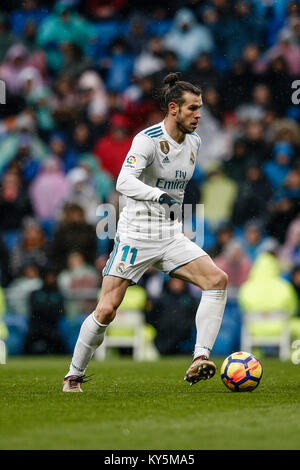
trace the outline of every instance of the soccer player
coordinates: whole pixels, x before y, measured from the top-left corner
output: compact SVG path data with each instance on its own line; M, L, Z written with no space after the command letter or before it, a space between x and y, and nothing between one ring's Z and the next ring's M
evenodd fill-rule
M220 328L227 297L227 276L202 249L183 234L181 212L185 188L193 173L201 142L200 137L194 132L198 124L202 102L201 89L188 82L180 81L178 73L172 73L165 76L162 98L166 113L163 121L140 132L134 138L119 175L116 186L117 191L126 197L126 203L119 218L114 247L103 271L103 281L100 299L96 308L83 322L75 348L69 370L63 381L63 392L82 392L81 386L86 380L85 371L95 351L103 341L106 328L113 320L129 285L137 283L143 274L151 265L165 273L192 283L202 289L202 295L195 319L197 331L194 358L184 377L191 385L203 379L209 379L215 374L216 365L208 359Z

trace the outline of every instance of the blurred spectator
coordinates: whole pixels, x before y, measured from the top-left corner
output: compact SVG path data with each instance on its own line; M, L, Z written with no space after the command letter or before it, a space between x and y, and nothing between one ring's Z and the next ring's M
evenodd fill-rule
M223 110L222 108L220 95L217 90L217 89L211 86L206 86L203 92L203 102L204 102L207 109L210 113L211 116L216 120L220 122L222 120L223 116Z
M297 204L294 204L292 200L288 198L284 195L278 197L275 195L270 202L268 206L268 213L266 218L267 220L266 229L268 233L271 236L275 238L282 244L284 243L286 235L287 228L297 214L298 212Z
M185 282L179 279L174 278L170 278L166 283L163 291L159 299L153 300L152 304L149 304L146 319L156 330L157 332L154 342L161 355L178 354L183 353L180 349L183 342L188 341L192 339L192 334L195 323L195 317L198 305L198 301L188 293L187 286Z
M214 258L220 255L225 250L226 246L234 240L234 232L232 227L228 224L225 224L220 226L216 232L216 242L215 244L208 252L212 258Z
M149 40L147 45L136 58L134 64L133 72L134 76L138 78L156 73L162 69L164 64L163 59L164 47L161 38L154 37Z
M100 65L105 70L106 68L106 77L105 81L108 91L124 92L129 85L132 75L134 64L134 58L129 49L127 44L125 40L121 38L117 38L111 45L111 48L109 57L101 62Z
M286 233L286 237L284 243L280 249L278 255L282 268L285 272L289 272L294 266L300 264L300 219L299 214L290 224L287 229Z
M35 178L38 172L40 163L39 159L35 157L34 153L34 149L32 143L32 137L27 134L21 134L19 137L17 150L13 160L8 167L11 169L15 169L21 175L23 182L27 185Z
M28 19L25 24L22 36L23 36L23 43L30 53L34 53L35 51L39 51L39 55L43 54L42 50L37 48L36 42L36 38L38 27L38 22L34 19ZM46 59L45 61L45 66L46 64Z
M269 157L270 153L269 147L264 138L264 127L262 121L255 121L250 120L246 125L245 132L245 141L247 152L247 157L249 161L255 161L260 164Z
M54 131L50 136L49 141L49 145L50 155L58 160L61 165L65 173L66 173L76 166L77 162L78 156L74 151L68 147L67 143L67 139L63 132L59 131Z
M294 151L292 146L284 142L277 142L273 149L273 159L268 161L264 165L264 172L269 182L274 190L275 190L282 186L291 168L292 159L294 155Z
M32 219L29 219L25 221L23 230L21 235L21 239L12 250L10 254L10 268L13 276L19 276L25 264L32 263L36 264L41 269L48 263L49 251L49 244L48 244L42 229L38 223Z
M192 83L200 85L202 90L204 90L208 87L217 90L220 84L220 74L215 69L212 61L212 57L206 53L201 53L195 60L189 68L185 73L184 76L186 80Z
M29 299L31 292L40 289L42 286L42 281L40 277L40 270L39 266L30 261L24 263L21 271L19 276L16 277L9 285L7 292L7 310L10 314L14 314L22 316L29 318Z
M276 41L277 36L278 32L282 27L285 21L286 16L289 9L289 4L293 2L289 1L288 3L286 0L278 0L276 1L272 0L271 4L268 4L268 2L263 2L259 0L253 0L254 8L255 12L258 16L264 20L265 26L266 45L268 46L273 45Z
M220 92L223 99L223 105L226 111L231 111L245 103L250 102L252 90L256 82L257 78L255 74L244 60L236 60L231 66L224 76L220 86Z
M96 38L93 41L89 46L87 51L87 55L90 55L98 61L107 56L111 43L120 36L125 35L128 29L128 21L127 16L129 13L123 18L124 22L118 14L118 10L121 4L123 4L122 9L126 4L126 0L115 0L111 1L107 0L92 0L81 3L81 8L87 13L87 17L91 19L94 29Z
M85 49L88 45L95 37L94 28L90 22L70 9L66 3L62 1L57 1L54 6L52 11L39 27L37 35L37 45L46 51L49 68L54 72L58 72L63 63L60 47L64 42L72 42Z
M162 4L158 1L156 6L155 4L150 17L148 17L147 30L150 35L162 37L166 35L170 29L172 25L172 20L170 17L170 12L172 16L174 10L174 6L173 2L167 1Z
M0 190L0 230L4 231L21 229L22 223L22 219L27 216L31 216L33 213L31 202L26 191L23 186L20 176L15 172L9 171L4 174Z
M151 301L160 298L161 295L163 290L164 281L164 277L163 273L162 273L153 267L149 267L145 274L143 276L141 280L141 286L146 290L148 299Z
M142 51L146 49L147 43L149 40L148 30L147 27L148 19L146 19L144 15L137 13L130 16L128 30L125 36L126 41L131 52L136 57L140 55Z
M180 69L184 70L187 69L200 53L206 52L208 53L213 50L214 46L213 38L209 30L206 26L197 23L197 20L192 11L187 8L180 8L177 12L174 18L172 27L168 33L166 34L164 42L167 49L175 51L178 56Z
M234 14L228 15L224 18L220 18L222 23L223 43L223 49L226 62L230 64L237 60L239 60L246 45L250 43L255 44L263 44L264 37L263 34L263 23L253 14L251 2L247 0L239 0L235 2L234 9Z
M236 226L242 226L247 222L254 218L259 219L264 219L267 208L267 204L273 193L272 188L261 169L261 164L250 161L247 165L244 182L241 181L239 187L232 211L231 222Z
M253 108L258 110L258 113L260 110L262 114L265 114L266 110L270 109L274 106L273 101L271 90L269 86L268 86L264 83L257 83L254 87L252 91L252 104Z
M288 31L291 35L291 39L292 43L299 46L300 44L300 21L299 16L291 16L288 21L288 23L285 29L284 30Z
M293 36L291 32L287 30L282 30L279 34L278 39L278 43L276 44L266 52L264 59L268 62L278 57L283 57L286 63L289 75L296 78L300 72L300 45L294 44L292 40Z
M94 137L92 134L90 127L87 122L82 121L75 124L71 139L71 145L74 151L79 154L91 152L94 142Z
M87 0L85 3L85 7L89 15L90 15L95 19L105 20L113 18L119 15L123 10L126 6L127 2L126 0Z
M251 220L246 223L243 231L243 235L240 239L241 244L246 255L251 261L252 264L257 257L264 244L266 240L263 232L262 225L259 221L255 220Z
M227 159L232 151L232 145L234 140L237 136L238 130L238 126L234 114L222 115L222 124L220 121L220 95L213 89L206 89L205 100L208 100L201 109L201 118L198 126L196 130L200 137L202 142L201 147L201 151L197 163L200 169L204 169L208 174L212 167L221 166L223 159Z
M111 118L109 132L98 140L95 145L94 152L99 160L101 167L105 170L116 180L126 156L130 148L132 140L132 136L130 135L129 122L125 116L121 114L116 114Z
M3 12L1 12L0 17L0 63L2 62L4 58L6 53L10 48L14 44L19 42L19 40L17 36L11 31L10 30L9 18L7 14Z
M291 317L297 313L298 309L298 300L297 295L291 283L280 276L280 270L279 263L274 253L268 252L260 254L251 269L248 280L244 283L239 292L239 302L244 314L249 314L258 312L265 313L265 320L251 327L251 332L253 335L266 336L280 333L283 324L280 321L268 319L268 312L283 312Z
M89 264L94 265L97 249L97 244L96 229L91 225L86 222L83 209L79 205L72 203L65 205L63 211L61 219L55 232L52 247L53 253L52 257L60 270L65 268L67 265L68 254L75 251L81 253Z
M23 153L26 158L25 166L28 166L28 174L30 179L31 170L33 171L33 175L35 174L36 162L41 162L45 160L47 153L47 147L43 141L37 136L31 128L30 117L24 116L19 116L20 122L15 124L21 128L16 127L13 132L10 133L1 140L0 145L1 160L0 163L0 174L4 171L15 158L20 150L21 146L21 154ZM28 154L29 152L30 159L28 159Z
M25 68L29 66L28 54L27 50L23 44L19 43L13 45L8 49L4 60L0 66L0 77L6 84L7 90L14 95L18 95L21 91L22 82L20 79L21 74Z
M272 141L277 142L284 141L294 146L299 151L300 137L299 139L300 131L300 127L298 123L294 120L290 118L282 118L280 119L276 119L271 123L269 131L269 136Z
M81 253L75 252L70 252L67 259L67 269L61 271L58 277L58 285L62 293L69 297L73 295L78 295L93 291L98 288L99 280L99 276L95 267L86 263L85 259Z
M161 57L163 64L161 69L156 72L152 74L153 85L155 89L160 89L162 85L164 77L170 73L173 73L179 70L178 61L178 57L176 53L176 52L170 50L166 50L162 53Z
M236 139L233 146L233 150L232 155L228 159L223 162L223 170L226 175L231 178L235 181L240 184L245 178L248 162L246 150L246 143L242 136L241 138Z
M58 276L58 285L65 299L65 306L66 314L69 320L74 320L78 316L93 310L98 294L98 290L100 283L100 277L96 268L86 263L85 259L80 252L71 252L68 256L66 269L62 270Z
M5 289L9 283L11 279L11 275L9 271L9 253L7 248L4 242L2 235L0 235L0 286L4 287Z
M30 83L30 86L27 93L26 92L25 100L28 106L29 106L34 110L35 114L37 128L40 135L43 139L48 140L50 131L53 131L56 124L54 120L52 102L53 104L53 95L52 91L49 87L45 86L41 86L33 87L30 79L26 84Z
M67 75L62 75L57 79L52 88L54 93L51 102L51 106L54 118L57 126L64 125L74 122L78 114L78 105L80 108L80 102L76 99L75 88L75 84L73 79Z
M57 273L54 267L46 267L43 272L43 285L40 289L36 290L30 294L29 303L29 326L24 345L24 354L65 354L67 351L59 330L59 323L65 314L63 298L57 286Z
M45 163L41 167L39 173L30 186L29 192L34 210L35 213L40 222L54 222L57 218L60 210L70 191L70 186L67 178L62 170L61 162L53 157L49 156Z
M114 191L114 183L112 178L106 171L102 170L98 160L97 160L93 154L86 153L81 156L78 162L78 166L85 169L89 176L89 179L92 180L97 194L101 201L108 202L110 194Z
M0 287L0 339L5 341L8 335L8 330L2 318L4 315L6 310L6 306L4 293L2 287Z
M224 175L220 169L215 169L208 173L206 180L202 186L201 195L201 203L204 204L205 212L205 218L214 229L217 229L220 225L229 221L236 196L238 188L237 184L231 179Z
M299 208L300 196L300 167L295 167L290 169L289 173L287 175L283 185L277 192L277 197L285 197L293 201L296 207Z
M33 21L37 24L41 24L48 15L47 9L39 7L39 3L35 0L26 0L21 2L20 3L20 7L16 9L12 12L10 16L12 28L12 30L16 35L21 36L24 32L29 21L31 22Z
M70 190L68 194L65 199L69 203L78 204L84 211L85 218L88 223L95 224L97 220L96 210L99 204L102 202L97 193L92 179L89 178L89 174L84 168L80 167L76 167L69 172L68 171L67 178L70 186Z
M82 112L83 110L82 117L88 119L92 122L98 123L104 120L106 116L107 110L107 100L106 89L102 79L100 75L96 72L92 70L87 70L79 77L77 85L78 85L78 90L81 94L79 105L83 107Z
M259 81L259 76L257 70L257 69L259 62L260 52L261 52L259 44L252 43L248 43L244 48L243 50L242 57L243 63L245 64L246 68L251 75L251 78L254 85L256 82L256 77Z
M216 5L211 2L206 2L199 10L199 14L200 18L205 26L209 31L214 40L215 45L213 55L215 62L222 67L224 66L224 53L223 48L224 44L223 41L222 20L220 20L220 15Z
M246 255L240 242L236 241L230 241L225 247L222 253L214 259L216 265L227 273L229 282L228 283L228 287L230 291L229 296L246 281L248 277L249 272L251 268L251 261Z
M262 78L269 88L272 99L272 105L277 111L280 115L284 115L285 111L290 103L290 98L291 78L288 71L286 62L283 56L280 55L271 60Z
M67 75L72 79L76 79L83 73L88 69L93 67L93 62L91 58L84 55L82 48L77 44L73 42L65 42L61 44L62 62L62 66L60 72L61 75Z
M149 75L134 79L135 83L130 87L126 91L123 95L124 112L128 120L128 126L132 133L137 133L145 127L155 124L163 119L163 114L159 107L159 95L155 89L154 91L154 82L153 75L147 76Z

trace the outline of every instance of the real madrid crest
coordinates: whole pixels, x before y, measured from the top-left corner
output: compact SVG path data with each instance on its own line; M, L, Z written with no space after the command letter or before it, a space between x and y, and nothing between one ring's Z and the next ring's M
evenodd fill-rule
M116 269L118 273L122 274L123 272L124 274L125 269L125 265L122 261L117 267Z
M190 159L190 163L193 165L195 162L195 157L193 152L191 152Z
M159 141L161 150L164 154L167 154L168 153L170 149L168 141Z

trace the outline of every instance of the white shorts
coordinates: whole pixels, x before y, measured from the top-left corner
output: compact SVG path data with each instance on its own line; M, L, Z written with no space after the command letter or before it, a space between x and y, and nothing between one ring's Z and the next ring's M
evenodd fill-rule
M196 244L190 240L182 233L177 237L172 239L160 240L138 240L130 238L125 235L116 235L114 247L106 264L102 272L103 276L110 275L130 280L132 284L136 284L149 267L152 266L165 273L170 274L182 266L199 257L206 255L208 254Z

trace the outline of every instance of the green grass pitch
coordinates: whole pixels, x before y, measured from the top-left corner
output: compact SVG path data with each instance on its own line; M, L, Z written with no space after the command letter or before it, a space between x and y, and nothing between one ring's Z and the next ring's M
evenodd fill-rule
M61 382L69 363L70 357L48 357L44 358L8 358L7 365L0 365L0 450L7 450L159 450L249 450L300 450L300 367L291 363L282 363L275 359L262 359L264 374L259 388L250 393L234 393L225 388L220 378L219 371L222 360L217 360L218 372L212 380L201 382L191 387L182 379L191 358L166 358L156 362L137 363L129 359L109 359L104 362L91 361L88 372L95 374L92 381L84 385L84 394L61 393Z

